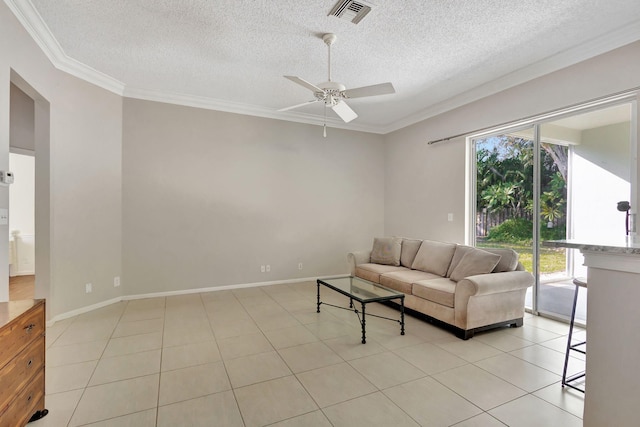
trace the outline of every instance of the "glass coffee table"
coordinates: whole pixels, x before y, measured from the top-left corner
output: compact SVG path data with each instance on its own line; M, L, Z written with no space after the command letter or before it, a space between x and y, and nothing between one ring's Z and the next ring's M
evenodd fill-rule
M342 309L353 311L358 316L362 329L362 343L366 344L366 315L365 306L369 303L395 300L400 299L400 320L390 318L373 314L368 315L398 322L401 327L401 335L405 335L404 324L404 300L405 296L403 293L384 287L380 285L357 277L349 276L329 279L317 279L317 312L320 313L320 306L323 304ZM343 295L349 297L349 308L322 302L320 298L320 284ZM361 312L354 306L354 300L361 304Z

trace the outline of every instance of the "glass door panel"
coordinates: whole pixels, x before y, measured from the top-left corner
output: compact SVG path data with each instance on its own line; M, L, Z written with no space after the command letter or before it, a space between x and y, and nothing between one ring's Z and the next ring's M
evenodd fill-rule
M534 132L532 127L521 130L473 139L476 157L476 193L475 247L493 247L510 248L519 253L519 258L526 270L534 274L536 258L534 249L533 231L534 151ZM532 292L530 287L527 296L526 306L532 307Z
M625 213L617 211L617 202L630 200L630 128L631 104L622 104L561 119L540 125L541 161L545 158L544 151L556 162L556 168L547 168L550 173L545 176L545 168L543 163L541 175L540 222L542 240L563 238L562 221L566 224L566 237L586 241L591 241L625 234ZM557 317L569 318L575 287L572 283L573 277L587 277L582 254L576 250L540 248L540 273L537 311ZM581 289L575 318L583 323L586 319L586 305L587 291ZM559 173L565 178L566 188L561 191ZM556 217L556 207L558 220L549 223L549 215ZM549 252L551 258L546 263L544 250ZM566 155L566 174L563 170L565 162L564 152ZM566 266L562 266L563 258Z

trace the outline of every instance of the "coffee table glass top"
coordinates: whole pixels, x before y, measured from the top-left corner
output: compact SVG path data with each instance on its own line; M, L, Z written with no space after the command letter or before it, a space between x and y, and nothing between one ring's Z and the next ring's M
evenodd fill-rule
M319 282L335 290L360 302L370 302L381 301L403 297L403 293L387 288L375 283L356 277L347 276L338 278L326 279L320 279Z

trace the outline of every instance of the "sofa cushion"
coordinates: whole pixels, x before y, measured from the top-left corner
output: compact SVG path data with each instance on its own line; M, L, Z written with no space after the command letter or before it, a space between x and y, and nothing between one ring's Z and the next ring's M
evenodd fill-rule
M422 242L421 240L411 239L407 239L405 237L402 241L402 248L401 252L400 265L406 267L411 268Z
M457 245L450 265L447 272L446 277L450 277L452 272L466 253L474 249L473 247L464 245Z
M495 254L502 256L500 260L492 272L502 272L515 271L517 267L519 258L519 254L515 251L511 249L507 248L483 248L483 250Z
M398 266L400 265L400 257L401 253L402 239L397 237L383 237L381 238L374 238L373 248L371 254L370 259L372 263L387 265Z
M518 266L519 254L513 250L508 248L482 248L484 251L496 254L502 257L492 272L500 272L515 271ZM472 247L463 245L458 245L455 252L446 277L450 277L452 272L466 253L470 250L476 249Z
M435 279L416 281L418 282L413 283L412 290L413 295L449 307L454 307L454 299L456 284L457 283L447 278L440 277Z
M412 293L412 283L421 280L439 278L439 276L419 270L402 270L382 274L380 277L380 284L382 285L409 295Z
M481 274L491 273L500 260L501 256L482 250L474 248L468 251L462 258L451 274L450 279L456 282L470 276Z
M366 264L360 264L356 267L355 272L356 276L372 282L380 283L380 275L385 273L389 273L394 271L405 270L409 270L404 267L396 266L383 265L379 264L365 263Z
M435 274L441 276L445 276L447 272L457 245L454 243L448 243L425 240L422 243L413 263L411 268Z

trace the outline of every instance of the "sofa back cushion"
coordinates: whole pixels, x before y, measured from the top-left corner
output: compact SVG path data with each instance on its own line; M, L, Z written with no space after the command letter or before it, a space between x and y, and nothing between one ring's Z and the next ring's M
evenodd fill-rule
M400 265L406 267L411 268L422 242L421 240L412 239L408 239L404 238L402 241L402 247L400 261Z
M471 248L471 250L467 251L460 261L451 273L450 279L456 282L470 276L491 273L501 259L501 256L482 250L474 248Z
M492 272L502 272L515 271L518 265L519 258L519 254L513 250L508 248L483 248L483 250L491 253L496 254L501 256L500 262L496 266Z
M401 253L402 239L398 237L382 237L380 238L374 238L373 246L370 258L371 263L396 266L400 266L400 257Z
M411 268L435 274L444 277L447 272L457 245L454 243L448 243L424 240L421 244Z

